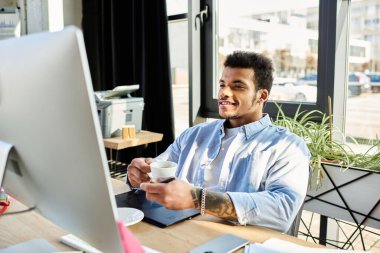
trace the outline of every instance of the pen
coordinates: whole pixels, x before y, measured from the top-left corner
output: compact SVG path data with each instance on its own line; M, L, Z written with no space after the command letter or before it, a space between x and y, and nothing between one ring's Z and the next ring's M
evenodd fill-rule
M157 183L168 183L174 180L176 178L174 177L171 177L167 178ZM139 188L133 188L135 194L138 194L144 192L144 191Z
M168 183L174 180L176 178L174 177L170 177L168 178L163 180L158 183Z
M144 191L139 188L133 188L133 193L135 194L146 193Z

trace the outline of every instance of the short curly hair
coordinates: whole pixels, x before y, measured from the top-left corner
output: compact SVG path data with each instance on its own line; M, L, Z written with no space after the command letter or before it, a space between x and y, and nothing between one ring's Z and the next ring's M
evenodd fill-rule
M273 76L274 68L271 60L267 57L261 54L253 52L241 51L236 51L231 54L227 55L226 59L224 63L224 67L239 68L250 68L254 70L254 80L253 80L257 90L262 89L267 89L269 93L272 86L273 80Z

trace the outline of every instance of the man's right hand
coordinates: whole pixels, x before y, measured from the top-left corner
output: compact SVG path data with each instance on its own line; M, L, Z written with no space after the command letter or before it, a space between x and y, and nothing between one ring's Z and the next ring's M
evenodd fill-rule
M150 168L149 164L153 162L153 158L136 158L132 160L127 169L128 171L127 173L130 184L134 187L139 187L142 182L146 182L150 181L150 178L147 173L150 172Z

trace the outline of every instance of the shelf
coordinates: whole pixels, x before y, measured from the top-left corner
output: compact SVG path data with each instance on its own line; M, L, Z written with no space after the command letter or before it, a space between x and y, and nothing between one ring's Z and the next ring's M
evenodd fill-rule
M147 131L141 130L140 132L136 133L136 138L125 140L123 140L121 136L119 137L108 138L104 139L104 142L105 148L108 148L112 149L119 150L131 147L157 142L161 141L163 137L163 133L158 133Z

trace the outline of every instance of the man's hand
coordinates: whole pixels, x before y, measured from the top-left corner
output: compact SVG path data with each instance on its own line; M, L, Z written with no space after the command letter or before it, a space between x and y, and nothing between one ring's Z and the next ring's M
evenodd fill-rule
M168 183L141 183L140 188L146 192L146 197L148 200L157 202L161 204L165 207L169 209L179 210L191 208L199 208L198 199L195 188L186 182L181 180L176 179Z
M141 183L140 188L146 192L146 197L148 200L157 202L169 209L179 210L191 208L196 209L200 209L201 201L201 188L197 188L184 181L177 179L168 183L159 183L152 181L149 183ZM228 194L223 192L207 191L205 202L205 212L207 213L224 219L236 221L237 217L236 211L232 202Z
M139 187L142 182L146 182L150 180L150 179L147 173L150 172L150 163L154 160L151 158L136 158L131 161L131 162L127 169L128 179L130 183L133 187Z

